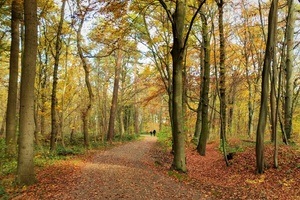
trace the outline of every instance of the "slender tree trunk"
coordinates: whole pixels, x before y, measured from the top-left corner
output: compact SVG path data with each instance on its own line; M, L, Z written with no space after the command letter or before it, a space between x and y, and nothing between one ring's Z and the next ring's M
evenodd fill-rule
M261 89L262 87L261 98L261 103L260 107L259 118L256 135L256 156L257 172L260 174L264 173L264 136L266 125L267 118L268 102L269 84L269 80L270 68L272 60L274 56L276 36L277 20L278 0L272 0L271 6L268 19L269 23L268 24L268 34L264 62L262 76L262 82Z
M22 4L21 0L12 0L12 6L11 11L12 9L11 30L11 39L10 60L9 79L8 98L7 102L6 121L6 154L11 155L15 154L17 149L16 148L17 140L16 142L17 113L17 107L18 79L19 57L20 35L20 21L22 18Z
M248 133L248 137L250 138L252 137L253 127L253 117L254 113L253 97L252 85L250 75L249 64L248 55L249 54L245 53L245 57L246 73L248 89L249 94L248 97L248 127L247 131ZM246 44L245 45L246 47Z
M61 40L62 28L64 20L64 13L65 8L66 0L63 0L62 3L61 11L60 15L60 19L57 32L56 38L55 49L54 62L53 77L53 81L51 99L51 130L50 149L51 151L55 150L56 143L58 132L58 120L57 118L58 116L56 112L57 108L57 94L58 74L58 69L60 58L61 50L60 52L61 46Z
M60 118L59 123L60 121L59 128L59 133L61 137L62 146L65 147L64 134L64 125L65 119L64 115L65 105L65 96L67 87L68 71L68 60L69 48L70 42L70 38L69 36L66 46L65 58L64 67L64 79L63 90L61 104L61 109Z
M115 75L113 91L113 94L110 112L109 124L108 129L107 140L111 142L113 140L114 136L114 130L116 115L118 99L119 84L120 78L121 69L122 61L122 53L120 49L118 49L116 53L116 58Z
M88 97L89 97L87 104L83 109L82 112L83 132L84 140L84 144L86 148L89 148L89 120L90 114L92 107L94 95L93 96L92 87L90 81L90 67L87 62L83 54L83 52L81 44L82 40L82 36L81 33L87 12L87 11L84 12L81 5L79 0L75 1L77 2L78 11L80 15L79 20L80 18L78 29L76 30L77 38L77 48L79 56L81 60L82 64L85 74L85 82L88 93ZM89 10L86 8L85 8L85 9Z
M206 145L209 134L209 117L208 113L209 109L209 99L210 77L210 39L207 24L207 20L203 13L201 13L202 29L203 44L204 58L204 67L202 79L202 85L200 102L198 102L202 104L201 108L201 121L202 119L201 130L200 139L197 147L197 151L198 151L200 155L205 156L206 152Z
M270 110L271 134L271 141L274 142L274 141L277 136L277 122L278 118L277 113L277 103L276 88L278 84L277 83L277 78L278 74L277 69L277 63L274 55L272 66L271 74L271 83L270 102Z
M138 72L136 64L134 70L134 74L135 78L134 76L135 81L134 88L135 92L134 99L134 134L137 135L139 134L139 114L138 97ZM159 125L161 128L161 108L160 110L159 120L160 124L159 122L160 125Z
M219 87L220 95L220 125L221 123L220 132L220 137L222 142L222 146L224 158L225 161L227 166L229 165L225 146L226 140L226 89L226 76L225 61L226 57L225 52L225 40L223 22L223 8L224 4L223 0L217 0L218 9L219 17L219 27L220 47L220 69L219 73L220 79Z
M103 95L102 110L103 115L102 122L103 127L102 128L102 140L103 142L106 138L108 131L108 121L109 123L107 115L108 111L107 106L108 104L107 97L108 83L104 83L103 91Z
M0 138L4 133L6 125L6 111L3 115L3 118L0 129Z
M285 68L286 75L285 96L285 106L284 111L285 109L284 116L285 120L284 121L285 132L287 137L287 139L291 139L292 129L292 122L293 112L292 108L293 96L293 77L294 51L294 38L295 16L295 7L294 0L288 0L288 12L286 30L287 51L286 58L286 70Z
M193 140L194 143L197 144L199 143L199 141L201 130L202 118L201 120L202 115L201 110L202 112L202 100L201 102L202 94L202 90L204 71L204 48L205 47L201 48L200 59L200 80L201 80L200 84L199 101L197 111L197 117L195 126L195 130ZM203 30L202 31L203 33Z
M229 134L232 133L233 126L234 110L236 100L237 88L237 81L236 79L238 78L236 73L234 73L232 83L229 89L228 96L228 103L229 107L228 116L228 132Z
M219 15L219 27L220 47L220 68L219 73L220 81L219 79L220 101L220 125L221 123L220 132L220 136L221 140L225 140L226 138L226 84L226 80L225 75L226 77L225 60L226 57L225 52L225 40L223 22L223 8L224 4L223 0L217 0L218 9Z
M35 179L34 172L34 164L33 160L34 154L34 129L35 131L34 122L34 88L36 67L37 45L37 0L24 0L25 32L25 41L24 58L24 62L22 66L21 82L20 95L20 119L19 124L20 124L19 147L18 155L17 178L17 182L22 185L28 185L34 183Z

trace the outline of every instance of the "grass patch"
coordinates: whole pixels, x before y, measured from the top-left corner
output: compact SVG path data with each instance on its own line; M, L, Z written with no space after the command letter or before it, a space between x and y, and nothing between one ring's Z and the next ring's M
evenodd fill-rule
M169 173L168 174L169 176L174 178L181 182L189 180L188 179L188 175L185 173L180 173L176 171L172 170L171 170L167 172Z

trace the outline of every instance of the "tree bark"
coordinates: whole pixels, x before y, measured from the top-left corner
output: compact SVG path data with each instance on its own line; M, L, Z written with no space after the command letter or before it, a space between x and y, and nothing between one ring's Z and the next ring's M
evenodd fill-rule
M55 49L54 62L53 77L53 81L51 99L51 132L50 145L50 149L51 151L55 150L55 149L59 126L57 116L58 118L57 112L56 114L57 106L57 94L58 74L58 67L60 58L61 50L60 52L61 46L61 39L62 29L64 18L64 12L66 1L67 0L63 0L62 3L60 19L57 32L56 38Z
M219 20L218 18L219 26L220 47L220 67L219 74L220 78L219 82L220 100L220 125L221 123L220 132L220 138L222 142L222 146L224 158L225 161L227 166L229 165L225 146L226 142L226 127L227 129L226 122L226 74L225 61L226 57L225 52L225 40L223 22L223 8L224 4L223 0L216 0L218 6Z
M168 8L166 4L163 0L159 0L159 1L167 13L168 17L172 24L173 42L173 48L171 52L173 69L172 74L172 107L171 120L172 128L173 144L174 156L172 166L176 171L186 172L185 143L186 135L184 131L183 112L183 77L184 57L185 57L187 41L194 21L200 10L205 1L200 2L199 6L192 19L189 25L189 28L185 37L184 35L186 15L186 10L187 2L184 0L177 0L175 10L173 14Z
M261 103L260 107L259 118L256 135L256 158L257 172L260 174L264 173L264 135L266 124L267 118L268 102L269 84L269 80L270 68L272 60L274 56L276 36L277 20L278 0L272 0L271 6L268 19L269 23L268 24L268 34L263 68L262 75L262 82L261 89L262 87L261 98Z
M94 94L93 96L92 87L90 81L90 67L87 62L83 54L82 45L81 47L82 37L81 32L82 30L86 15L89 9L87 8L91 5L88 5L84 10L82 5L80 5L80 0L76 0L79 14L79 25L77 31L76 29L77 39L77 48L80 59L82 63L82 66L84 70L85 74L85 81L86 87L88 91L88 98L89 96L88 102L84 108L83 107L82 114L83 130L84 142L84 146L89 149L89 118L93 102Z
M220 47L220 65L219 74L220 78L219 82L220 100L220 125L221 123L220 132L220 136L221 140L225 140L226 138L226 81L225 83L226 79L225 58L226 58L225 51L225 40L223 22L223 8L224 4L223 0L217 0L218 9L219 15L219 27Z
M18 159L17 174L17 182L22 185L28 185L34 183L35 179L34 174L34 164L33 160L34 154L34 129L35 131L34 122L34 88L36 68L37 44L37 0L24 0L25 32L24 62L22 66L21 82L20 97L20 122L19 120L20 127Z
M210 77L210 36L209 36L207 20L203 13L201 13L202 29L203 44L204 58L204 69L202 79L202 85L200 102L198 102L202 105L201 108L201 121L202 119L201 130L200 139L197 147L197 151L198 151L200 155L205 156L206 152L206 145L209 134L209 117L208 113L209 109L209 99Z
M292 107L293 97L293 75L294 53L294 38L295 16L295 7L294 0L288 0L288 12L286 30L287 51L286 54L286 70L285 68L286 75L285 96L284 111L285 109L284 116L285 120L284 121L284 127L287 138L287 139L291 139L292 129L292 123L293 111Z
M11 9L12 13L11 24L11 40L10 59L9 80L8 97L7 101L6 122L6 155L14 155L16 152L16 147L17 143L16 139L17 115L17 107L18 79L19 57L20 33L20 22L22 18L22 4L21 0L13 0Z
M173 124L173 128L172 132L174 141L174 157L172 167L176 170L186 172L185 143L186 136L183 129L183 98L182 100L183 94L183 77L182 77L184 57L185 52L184 45L184 38L183 34L184 30L184 24L186 13L186 1L182 0L178 0L176 6L175 12L173 16L174 23L172 24L173 36L173 48L171 52L173 60L173 79L172 83L173 87L173 95L172 104L173 108L172 112Z
M199 142L199 141L201 130L202 118L201 120L202 114L202 105L201 101L202 91L203 78L204 74L204 48L201 48L200 59L200 80L201 80L200 84L199 101L197 111L197 115L196 119L195 130L194 135L192 141L196 144L200 143Z
M119 84L120 78L121 69L122 61L122 53L120 49L118 49L116 53L116 58L115 75L113 91L113 94L110 112L109 125L108 127L107 140L111 142L113 140L115 132L114 134L114 131L115 123L117 107L118 99Z

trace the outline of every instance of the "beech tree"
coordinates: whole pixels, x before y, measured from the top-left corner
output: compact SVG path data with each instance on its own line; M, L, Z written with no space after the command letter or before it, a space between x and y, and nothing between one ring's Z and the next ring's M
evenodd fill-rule
M51 129L50 150L54 151L58 133L58 125L57 104L57 94L58 74L58 70L60 58L62 41L61 43L62 26L63 26L66 1L67 0L63 0L62 3L61 7L60 20L58 26L56 38L55 47L55 52L53 52L54 61L53 76L52 90L51 99Z
M165 10L172 25L173 43L173 49L171 50L172 62L172 69L173 67L172 76L172 119L173 124L172 128L172 132L174 147L174 156L172 166L172 168L178 171L186 172L185 145L186 133L184 132L183 111L183 81L184 61L186 50L188 38L194 21L202 6L205 2L205 0L200 2L198 7L189 25L188 31L185 34L185 27L186 13L187 1L183 0L177 0L174 6L175 6L174 12L172 14L171 10L163 0L159 0L160 4L162 5Z
M208 29L208 24L207 19L204 13L200 12L202 24L203 49L204 59L203 68L205 69L203 70L202 83L200 101L199 101L201 116L201 132L199 142L197 148L198 151L200 155L205 156L206 150L206 145L209 133L209 117L208 113L209 103L209 98L210 76L210 52L211 54L210 47L210 37Z
M18 78L19 58L20 34L20 22L22 19L22 4L21 0L13 0L11 9L12 13L11 24L11 37L10 60L9 84L8 93L7 103L6 120L6 143L7 147L6 152L8 154L15 154L17 149L16 148L17 141L16 140L17 115L17 108Z
M115 134L114 131L117 107L118 99L119 86L121 69L122 63L122 51L121 49L117 49L115 53L115 71L113 91L113 96L112 96L110 112L109 123L108 129L107 138L108 141L112 141L113 138Z
M77 39L77 48L80 59L85 73L85 82L88 93L88 101L84 109L83 107L82 114L83 129L84 143L85 147L88 148L89 146L89 121L90 113L92 108L94 95L92 89L92 87L90 81L90 74L91 68L84 55L82 44L83 43L82 34L82 29L86 18L88 14L88 11L92 9L92 5L91 2L88 2L88 5L81 5L79 0L76 1L79 23L78 27L76 31Z
M294 90L293 81L293 75L294 53L294 43L295 11L295 5L294 0L288 0L288 12L286 28L286 39L287 43L286 58L285 67L286 65L285 74L285 78L286 80L285 87L284 118L284 130L288 139L291 139L292 129L292 121L293 111L292 107L293 101L293 88Z
M24 20L25 30L24 53L24 58L22 66L21 77L20 102L20 108L19 131L19 148L18 155L17 178L17 182L22 185L27 185L31 184L35 181L34 170L34 164L33 160L34 154L34 132L35 128L34 117L34 98L35 100L34 88L36 69L37 43L37 0L24 0Z
M266 49L265 54L262 74L262 78L261 89L262 89L260 101L260 107L259 118L256 135L256 156L257 172L261 174L264 173L264 134L266 126L267 118L268 103L269 87L269 81L271 64L274 58L276 37L277 23L278 0L272 0L271 7L269 12L268 23L268 29Z

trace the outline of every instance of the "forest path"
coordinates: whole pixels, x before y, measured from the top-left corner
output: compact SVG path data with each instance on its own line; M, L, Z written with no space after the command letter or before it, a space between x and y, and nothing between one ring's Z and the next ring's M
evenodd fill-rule
M142 140L128 143L100 153L94 156L91 162L86 165L82 170L82 177L80 178L80 182L73 192L72 190L74 199L200 199L200 194L192 189L181 183L175 182L175 180L165 175L155 172L149 165L154 164L155 160L149 153L156 141L156 137L145 136Z
M167 174L159 171L159 167L155 167L155 159L153 153L157 139L156 137L146 136L142 136L141 140L126 143L104 151L99 151L89 158L74 165L74 161L68 164L64 164L54 167L49 167L49 169L44 169L38 173L38 177L39 182L35 185L29 188L21 195L13 199L81 199L107 199L111 200L124 199L132 199L136 200L143 199L153 199L157 200L162 199L202 199L199 192L182 182L178 182Z

